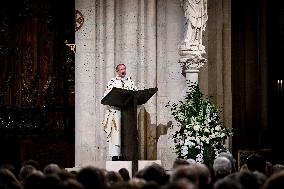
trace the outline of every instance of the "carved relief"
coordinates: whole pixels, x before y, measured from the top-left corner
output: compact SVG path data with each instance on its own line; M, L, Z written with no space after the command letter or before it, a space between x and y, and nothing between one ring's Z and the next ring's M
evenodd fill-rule
M77 31L82 27L84 23L84 19L83 15L79 10L75 10L75 31Z
M187 57L184 57L180 58L180 62L182 66L183 68L184 66L184 70L197 70L202 67L203 67L203 65L207 62L207 58L206 60L205 58L201 56L202 55L198 53L196 54L192 54L184 55Z

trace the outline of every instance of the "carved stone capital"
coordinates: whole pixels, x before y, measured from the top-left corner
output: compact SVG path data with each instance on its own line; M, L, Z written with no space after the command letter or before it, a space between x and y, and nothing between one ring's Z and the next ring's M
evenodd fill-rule
M184 70L199 70L207 61L207 59L203 57L202 56L202 51L193 51L181 50L180 53L180 57L179 62Z

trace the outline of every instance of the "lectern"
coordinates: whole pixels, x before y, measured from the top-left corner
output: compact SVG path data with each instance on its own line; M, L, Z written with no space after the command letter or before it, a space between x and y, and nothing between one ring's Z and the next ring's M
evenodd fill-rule
M121 109L121 152L123 160L129 161L133 161L133 173L137 172L138 150L138 144L137 121L137 106L145 103L157 92L158 88L151 88L137 91L121 89L122 88L114 88L100 101L104 105L108 105L118 107Z

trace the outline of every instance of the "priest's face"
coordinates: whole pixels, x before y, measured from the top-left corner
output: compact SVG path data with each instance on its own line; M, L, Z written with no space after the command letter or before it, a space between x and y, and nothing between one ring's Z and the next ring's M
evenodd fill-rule
M117 75L122 78L124 78L126 75L126 67L123 65L119 65L117 71Z

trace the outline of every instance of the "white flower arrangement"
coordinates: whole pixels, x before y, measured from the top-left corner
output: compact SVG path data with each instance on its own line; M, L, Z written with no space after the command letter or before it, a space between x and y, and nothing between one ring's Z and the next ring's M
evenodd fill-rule
M224 144L225 140L232 135L232 131L229 129L222 126L219 115L220 110L213 105L209 100L204 99L198 85L190 85L190 91L184 101L180 101L179 103L169 103L165 106L170 108L171 113L176 121L178 127L174 133L172 137L175 144L175 152L178 156L178 158L187 159L193 159L197 162L204 163L204 162L213 161L217 155L221 152L228 151L227 147Z

